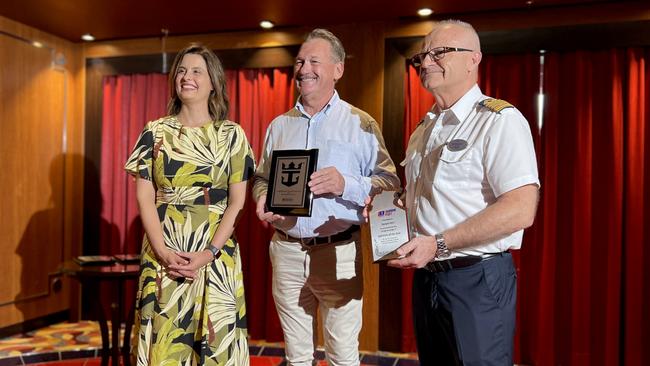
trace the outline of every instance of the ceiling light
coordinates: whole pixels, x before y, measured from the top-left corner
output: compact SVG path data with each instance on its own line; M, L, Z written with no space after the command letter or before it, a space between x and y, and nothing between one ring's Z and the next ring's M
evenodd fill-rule
M81 35L81 39L85 41L94 41L95 39L95 37L89 33L88 33Z
M426 17L432 14L433 12L433 10L429 8L422 8L417 11L417 14L422 17Z
M33 40L32 45L37 48L42 48L43 46L44 45L40 42L38 41L34 41Z
M266 20L264 20L259 23L259 25L264 29L270 29L274 27L274 23L272 21Z
M534 4L534 1L532 0L527 0L526 3L526 5L530 6Z

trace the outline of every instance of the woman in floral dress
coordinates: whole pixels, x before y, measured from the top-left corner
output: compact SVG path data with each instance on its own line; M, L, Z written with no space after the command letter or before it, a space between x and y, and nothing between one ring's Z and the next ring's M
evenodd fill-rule
M249 365L244 292L239 248L233 234L238 215L243 208L246 195L247 180L253 176L254 168L253 154L242 128L236 123L226 120L228 109L224 72L219 59L204 46L192 45L178 53L170 73L171 97L167 116L147 123L124 168L136 178L137 199L145 232L137 297L132 357L137 365Z

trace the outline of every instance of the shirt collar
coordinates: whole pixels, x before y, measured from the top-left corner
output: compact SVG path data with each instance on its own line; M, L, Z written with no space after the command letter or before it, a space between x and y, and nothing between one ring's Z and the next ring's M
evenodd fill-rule
M478 85L474 83L474 86L467 91L448 111L451 111L458 121L461 122L468 116L475 104L477 102L481 99L483 95ZM435 114L440 114L440 110L435 104L428 114L432 119Z
M334 94L322 110L315 114L324 113L322 114L329 115L331 108L336 104L337 104L340 99L338 92L334 89ZM302 114L308 117L313 117L308 114L305 110L300 98L298 98L295 108L299 110Z

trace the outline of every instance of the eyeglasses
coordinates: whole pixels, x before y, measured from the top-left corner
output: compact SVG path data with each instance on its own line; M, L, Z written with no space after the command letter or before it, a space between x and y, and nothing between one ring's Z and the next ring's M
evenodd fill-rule
M428 51L420 53L415 55L410 59L411 63L414 67L420 67L424 60L428 55L431 61L438 61L444 58L445 55L450 52L474 52L470 49L451 47L437 47Z

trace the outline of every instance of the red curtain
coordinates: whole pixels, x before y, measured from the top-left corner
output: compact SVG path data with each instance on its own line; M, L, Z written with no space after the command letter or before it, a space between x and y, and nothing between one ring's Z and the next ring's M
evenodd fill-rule
M650 48L627 50L623 79L628 81L623 88L624 98L626 131L624 137L626 139L624 167L625 172L624 195L624 215L625 219L623 240L624 296L622 300L624 313L623 325L625 330L622 335L624 345L621 350L624 355L622 365L650 365L650 311L650 273L644 265L650 263L650 194L645 194L650 183Z
M130 178L124 172L123 166L146 122L160 117L165 114L168 97L167 76L163 74L149 74L145 75L130 75L108 76L103 79L103 102L100 181L103 203L101 215L102 219L117 226L118 230L105 232L104 227L100 230L100 254L139 253L142 237L142 228L139 218L134 184L128 184Z
M516 361L524 364L545 365L648 365L650 360L650 273L642 268L650 259L649 238L650 195L645 195L645 187L650 186L650 119L647 109L650 104L650 81L647 77L649 49L631 49L627 50L585 51L546 54L544 68L544 123L540 135L536 122L536 95L539 89L538 55L485 56L480 72L480 84L485 94L508 100L517 106L530 122L537 149L542 187L540 204L535 224L525 233L523 246L516 259L519 281Z
M404 116L404 122L405 130L403 144L404 147L408 146L409 137L429 110L433 105L435 101L433 96L425 89L422 86L418 72L414 67L407 63L406 68L407 69L404 88L406 96Z
M100 179L102 206L101 219L110 225L101 225L99 231L99 254L138 253L141 245L143 231L137 206L135 184L129 184L130 178L124 173L123 166L131 151L146 121L157 118L165 113L165 108L168 97L167 76L163 74L108 76L103 79L103 99L101 165ZM135 283L128 283L125 292L124 304L134 304ZM100 293L111 294L112 288L106 283L100 286ZM128 310L121 316L126 319L129 315ZM131 309L127 305L124 309ZM94 295L93 290L89 294Z
M530 296L541 301L530 302L525 314L531 317L528 329L521 331L529 336L522 353L524 358L542 365L561 363L575 365L617 365L620 354L621 271L623 186L623 139L624 125L622 83L622 53L618 51L578 52L560 54L551 53L546 56L545 73L545 91L548 98L542 136L542 199L538 216L545 230L536 230L537 252L543 261L527 283L522 280L522 289L528 289Z
M539 127L537 123L536 101L539 90L540 58L537 54L506 54L502 55L484 55L479 71L479 84L483 93L491 97L506 100L518 108L528 121L536 148L539 162L540 146ZM522 309L527 309L526 301L530 298L526 292L527 288L520 284L525 282L530 272L526 270L537 262L534 251L530 250L513 251L513 257L520 285L518 289L517 332L515 339L515 360L519 357L522 337L526 336L527 332L523 331L521 324L528 319L522 318ZM524 236L522 247L527 249L536 246L533 226Z
M139 220L134 184L128 182L132 180L123 172L123 165L146 122L165 115L168 98L167 76L162 74L106 76L103 81L103 108L101 174L101 189L104 200L102 218L118 227L117 233L100 232L100 254L139 253L143 230ZM257 69L227 70L226 75L230 106L229 118L241 124L258 159L263 145L267 126L274 117L290 109L294 104L292 74L290 69ZM249 196L246 208L235 233L241 244L247 306L249 332L252 338L279 342L283 337L271 295L270 278L271 269L268 257L268 245L272 229L262 226L256 216L253 201Z
M229 93L231 100L231 119L239 122L246 132L249 141L256 155L256 162L260 158L268 125L274 118L290 109L294 104L292 74L292 69L247 69L235 71L227 71ZM282 341L283 336L271 292L271 268L268 249L273 231L272 227L261 224L255 213L255 203L249 195L245 210L237 227L236 234L241 244L248 317L249 335L254 339L264 339L268 341Z

